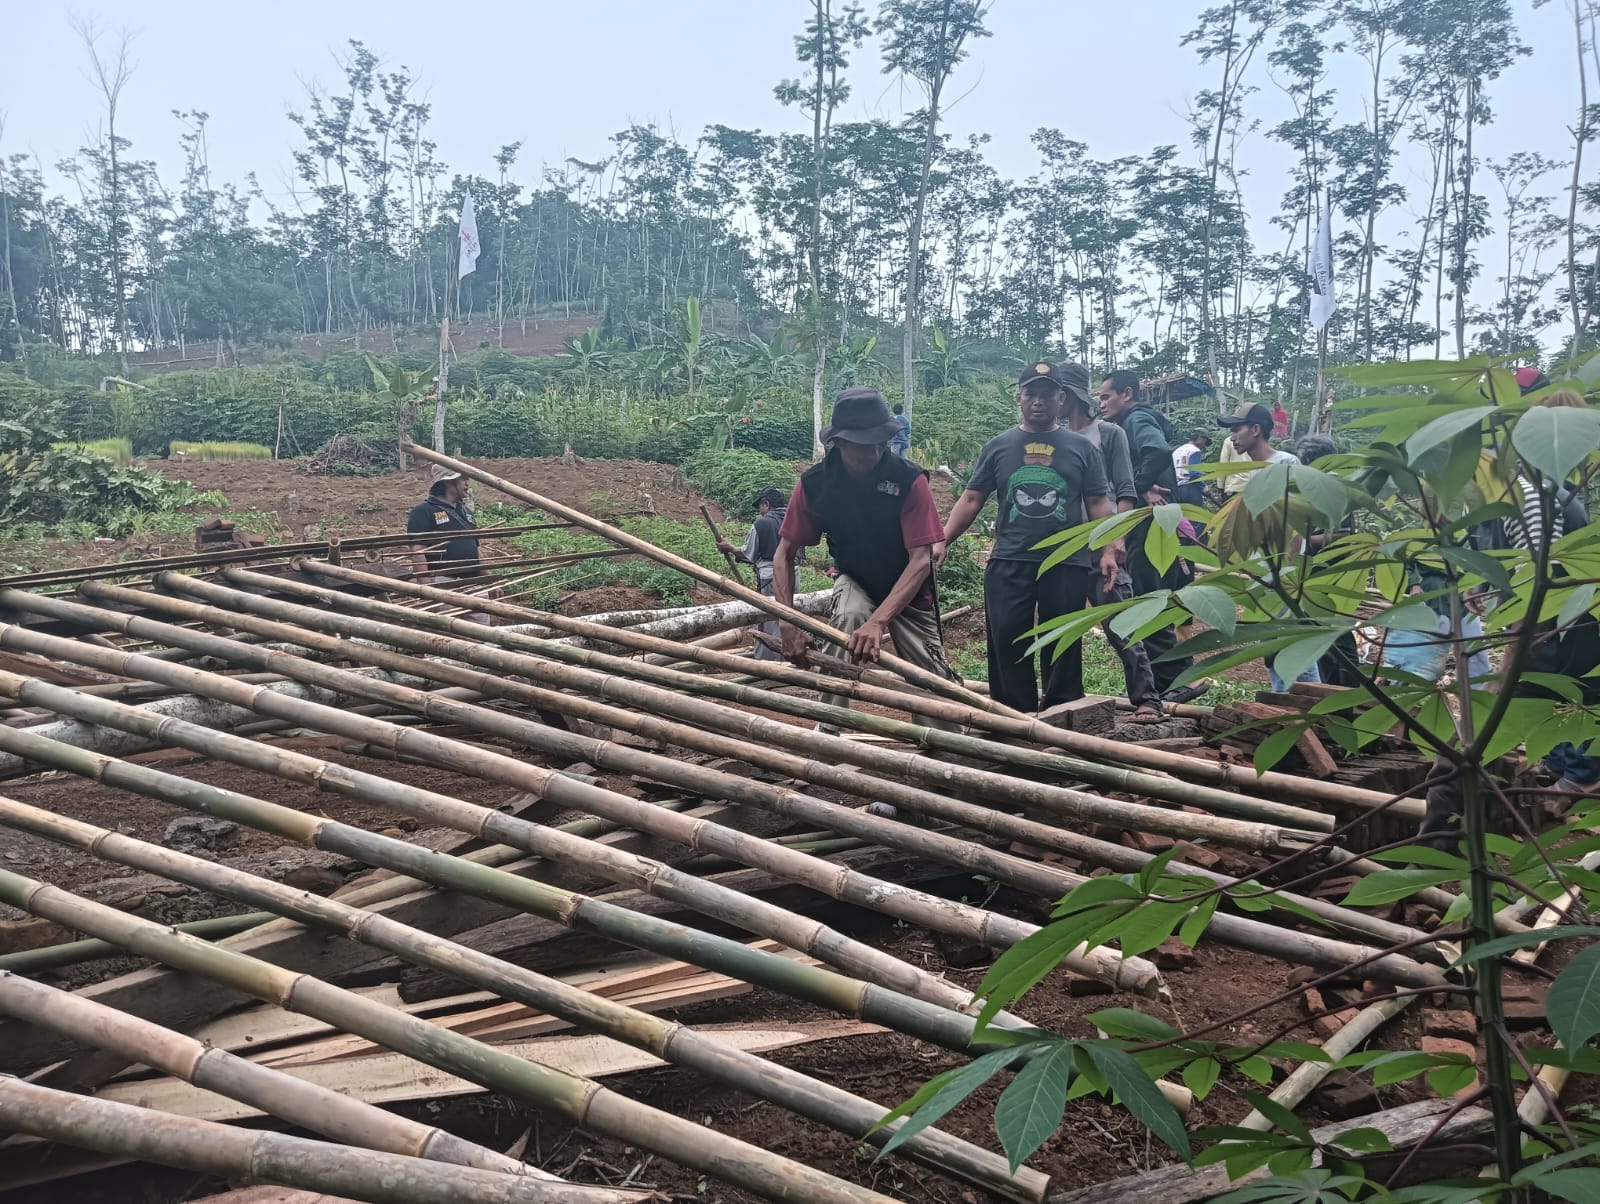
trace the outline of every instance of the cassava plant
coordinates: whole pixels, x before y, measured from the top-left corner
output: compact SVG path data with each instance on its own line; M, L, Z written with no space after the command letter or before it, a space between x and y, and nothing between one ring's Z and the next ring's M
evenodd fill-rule
M1279 864L1248 881L1219 881L1184 870L1170 851L1135 874L1093 878L1059 900L1050 925L1003 953L978 987L981 1031L999 1048L928 1082L891 1115L909 1118L886 1148L944 1115L997 1074L1013 1075L995 1105L994 1126L1011 1161L1019 1165L1055 1131L1072 1099L1109 1091L1178 1156L1197 1165L1225 1164L1232 1178L1268 1171L1225 1198L1291 1204L1372 1198L1410 1202L1600 1200L1600 1129L1534 1077L1539 1066L1600 1074L1600 928L1582 920L1600 900L1600 875L1579 860L1600 847L1593 827L1600 803L1581 798L1563 814L1549 815L1550 791L1513 790L1507 759L1520 747L1531 765L1563 743L1581 749L1600 732L1594 625L1600 609L1600 531L1571 506L1600 471L1600 415L1582 399L1600 380L1600 358L1569 366L1565 378L1526 396L1499 360L1372 365L1345 373L1362 394L1343 403L1342 442L1370 438L1360 450L1307 465L1257 465L1244 488L1215 515L1172 503L1135 511L1058 535L1044 570L1082 548L1102 546L1151 516L1146 549L1160 567L1177 557L1184 514L1208 521L1207 545L1182 551L1208 570L1195 583L1067 616L1035 631L1035 648L1058 649L1106 621L1130 639L1194 617L1208 628L1177 650L1196 659L1184 682L1266 656L1292 682L1356 628L1386 636L1407 632L1464 665L1481 649L1499 661L1490 680L1363 664L1360 686L1332 694L1264 738L1255 757L1258 771L1274 765L1314 723L1353 753L1384 736L1403 738L1431 760L1428 834L1369 854L1392 867L1365 875L1341 902L1351 908L1390 905L1440 887L1456 896L1427 940L1450 950L1446 985L1369 994L1365 1003L1442 993L1476 1016L1478 1057L1403 1049L1354 1052L1340 1064L1381 1087L1419 1078L1451 1102L1414 1150L1370 1165L1362 1159L1389 1150L1389 1138L1368 1123L1320 1143L1299 1116L1267 1095L1280 1061L1330 1062L1291 1027L1255 1042L1226 1043L1241 1021L1295 998L1306 986L1263 998L1238 1014L1186 1033L1141 1012L1115 1007L1089 1016L1103 1037L1073 1040L1051 1032L999 1033L987 1021L1025 996L1081 942L1141 955L1173 937L1194 946L1218 910L1268 914L1288 924L1320 922L1279 893L1293 888ZM1493 1166L1461 1165L1461 1181L1415 1183L1416 1153L1472 1104L1493 1115ZM1239 1085L1264 1124L1189 1131L1153 1084L1174 1072L1201 1099L1225 1076ZM1506 1025L1501 980L1511 972L1547 977L1552 1048L1537 1048ZM1496 913L1529 900L1564 912L1557 926L1499 936ZM1564 965L1557 973L1513 961L1512 955L1549 941ZM1531 1092L1551 1121L1536 1128L1518 1116L1518 1091ZM1415 947L1414 940L1350 964L1341 976L1362 979L1365 961ZM1459 801L1446 823L1435 822L1451 794Z

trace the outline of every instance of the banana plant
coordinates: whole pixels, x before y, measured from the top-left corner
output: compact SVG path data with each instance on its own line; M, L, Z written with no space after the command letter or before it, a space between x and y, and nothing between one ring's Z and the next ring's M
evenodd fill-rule
M966 358L972 344L953 336L947 336L938 326L934 326L932 332L933 355L917 360L924 370L924 386L930 391L961 383L967 375Z
M565 368L575 372L580 376L586 390L592 387L595 372L604 372L610 364L612 354L609 341L602 338L598 327L592 327L577 337L569 336L563 340L563 353L558 357Z
M395 417L397 447L403 447L405 433L415 419L419 404L426 394L432 375L430 368L411 373L398 366L387 371L369 354L365 359L375 385L374 396L391 407ZM400 468L406 468L406 454L401 449L398 453Z

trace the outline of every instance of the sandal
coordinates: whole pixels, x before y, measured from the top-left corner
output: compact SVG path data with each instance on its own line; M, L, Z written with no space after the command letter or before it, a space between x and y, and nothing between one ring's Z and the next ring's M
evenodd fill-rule
M1168 690L1162 696L1164 702L1178 704L1190 702L1202 696L1210 690L1212 683L1208 680L1200 680L1189 685Z
M1153 705L1146 703L1136 707L1128 722L1144 725L1157 724L1165 722L1166 716Z

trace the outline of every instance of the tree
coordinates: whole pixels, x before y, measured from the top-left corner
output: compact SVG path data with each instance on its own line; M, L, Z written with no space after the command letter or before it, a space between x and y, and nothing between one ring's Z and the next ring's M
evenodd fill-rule
M1600 1033L1600 927L1585 923L1500 936L1495 913L1512 901L1571 898L1569 918L1600 903L1600 880L1580 865L1599 803L1584 799L1549 830L1535 835L1495 766L1520 744L1534 760L1561 742L1589 740L1600 712L1600 688L1575 672L1532 674L1534 648L1596 621L1600 525L1558 531L1563 482L1583 491L1600 472L1600 413L1552 396L1555 386L1524 399L1510 370L1484 356L1470 361L1381 365L1348 370L1347 384L1379 393L1342 404L1374 437L1364 449L1307 466L1259 465L1242 492L1211 518L1207 548L1188 552L1213 569L1200 582L1058 619L1041 633L1035 648L1061 645L1108 621L1127 639L1196 616L1211 630L1187 643L1195 679L1265 655L1291 680L1356 626L1434 633L1461 665L1479 644L1502 654L1497 679L1438 681L1391 669L1364 672L1359 687L1334 694L1268 736L1255 756L1258 769L1270 768L1311 725L1321 725L1353 752L1394 729L1435 761L1431 785L1459 793L1460 826L1437 828L1434 839L1371 854L1394 867L1365 874L1343 899L1346 908L1381 906L1442 884L1460 890L1431 939L1452 942L1448 979L1427 987L1373 992L1365 1002L1445 992L1473 1011L1486 1059L1480 1087L1471 1060L1459 1054L1374 1050L1351 1054L1340 1065L1388 1083L1424 1077L1437 1094L1486 1103L1493 1116L1495 1173L1472 1185L1396 1196L1414 1201L1593 1199L1600 1190L1597 1131L1548 1102L1555 1124L1525 1139L1515 1089L1541 1063L1600 1073L1590 1042ZM1140 1013L1114 1007L1087 1017L1107 1037L1074 1040L1036 1029L1001 1031L990 1024L1071 952L1115 942L1131 957L1174 937L1195 944L1226 902L1247 912L1309 918L1306 906L1278 887L1196 874L1167 852L1131 873L1091 878L1059 901L1050 924L1002 954L977 989L980 1057L927 1083L882 1123L905 1117L886 1153L1008 1068L1016 1074L995 1105L995 1127L1015 1167L1048 1138L1072 1099L1089 1091L1115 1095L1156 1137L1193 1162L1190 1135L1153 1085L1157 1076L1177 1072L1201 1098L1226 1074L1271 1083L1270 1057L1329 1063L1320 1048L1284 1042L1293 1027L1232 1047L1218 1034L1305 991L1300 985L1190 1035ZM1247 1091L1265 1125L1204 1130L1196 1137L1215 1142L1197 1161L1276 1176L1235 1198L1296 1204L1376 1197L1397 1184L1370 1182L1354 1154L1387 1151L1387 1141L1366 1129L1320 1146L1289 1108ZM1544 1051L1523 1043L1505 1024L1501 984L1511 953L1549 940L1585 942L1549 987L1549 1019L1562 1047ZM1063 532L1041 572L1083 548L1103 545L1151 517L1146 549L1160 565L1178 555L1175 527L1186 507L1165 504ZM1469 538L1474 524L1525 515L1528 497L1541 517L1512 548L1486 555ZM1379 955L1413 949L1415 940L1379 949L1376 941L1339 974L1369 977ZM1486 597L1483 639L1465 633L1466 595ZM1581 390L1600 377L1597 359L1556 385ZM1419 597L1409 592L1411 567L1443 583ZM1269 869L1309 865L1336 836ZM1305 542L1313 531L1336 531L1354 514L1350 532L1319 546ZM1494 835L1495 820L1506 821L1522 840ZM1365 609L1370 589L1383 598L1375 614Z
M823 400L828 344L823 286L824 228L824 206L834 114L838 106L848 99L849 91L840 74L848 64L847 51L859 46L869 31L861 7L848 3L835 15L832 0L812 0L813 11L804 33L795 39L797 58L812 69L812 80L806 87L796 80L785 80L774 91L783 104L798 104L810 110L812 118L811 175L808 236L805 252L809 281L808 307L815 346L815 362L812 380L813 427L818 446L824 423Z
M913 411L922 228L946 87L956 67L968 55L970 42L989 34L982 23L989 7L985 0L884 0L875 27L884 40L885 71L911 78L923 91L927 104L918 117L923 136L922 166L907 240L904 297L905 316L902 355L903 402L908 419Z
M125 278L128 229L125 211L125 184L119 156L126 145L117 135L117 120L121 96L134 69L128 57L134 35L125 30L120 33L112 50L103 56L100 47L100 33L92 23L76 23L75 28L89 56L92 77L104 100L106 113L104 188L106 247L113 291L119 351L122 355L123 375L127 373L126 357L130 339Z

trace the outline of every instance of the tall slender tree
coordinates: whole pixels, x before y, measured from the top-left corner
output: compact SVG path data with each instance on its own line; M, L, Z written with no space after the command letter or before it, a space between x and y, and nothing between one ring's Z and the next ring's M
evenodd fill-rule
M989 34L983 23L989 7L986 0L884 0L876 22L877 31L884 37L885 73L897 73L913 81L923 92L926 103L918 118L924 135L920 182L916 193L906 246L902 362L903 405L909 418L913 410L923 224L930 181L938 142L938 125L946 104L945 91L957 66L968 56L971 42Z

